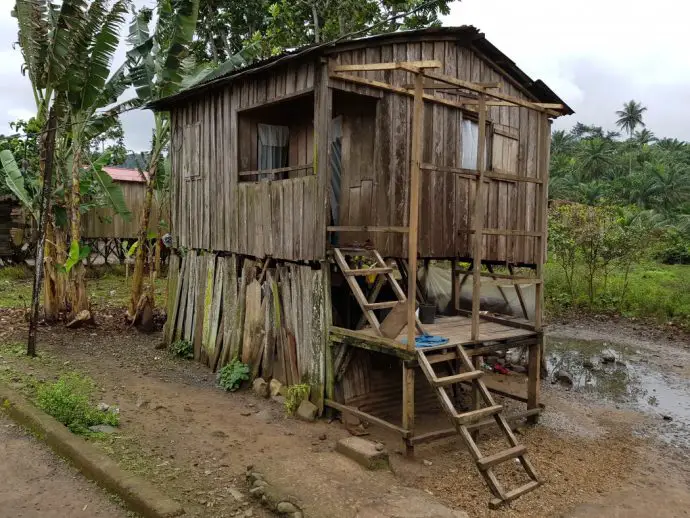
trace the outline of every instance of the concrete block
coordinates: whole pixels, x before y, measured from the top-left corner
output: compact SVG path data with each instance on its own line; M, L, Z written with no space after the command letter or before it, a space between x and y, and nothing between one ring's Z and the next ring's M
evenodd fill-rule
M380 451L377 447L377 443L358 437L354 436L342 439L336 444L336 451L359 463L366 468L371 470L386 469L389 467L389 460L387 451L384 449Z
M312 403L308 400L304 399L301 403L297 411L297 416L301 419L308 421L314 421L318 412L318 408Z

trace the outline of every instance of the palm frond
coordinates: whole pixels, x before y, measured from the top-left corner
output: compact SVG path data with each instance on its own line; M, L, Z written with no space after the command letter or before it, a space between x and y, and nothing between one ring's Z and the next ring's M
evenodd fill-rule
M173 94L178 91L182 82L182 61L189 53L189 46L192 40L196 27L198 15L199 0L178 0L175 4L171 19L163 21L169 23L170 36L162 69L161 80L162 89L158 94L162 97ZM159 11L159 16L164 17Z
M31 197L26 189L23 176L12 153L8 150L2 150L0 153L0 162L4 171L5 183L9 189L21 203L24 207L30 210L36 220L38 220L38 213Z
M17 0L12 15L17 18L19 29L19 42L25 63L23 68L28 74L34 88L38 90L45 89L47 80L46 71L46 65L48 58L49 25L45 0Z
M118 118L122 113L136 109L140 107L144 104L144 100L136 98L121 103L113 107L102 113L90 118L84 129L84 140L89 141L100 135L109 129L117 123Z
M101 98L100 94L107 82L113 56L120 40L119 35L121 27L125 20L124 16L128 11L129 0L118 0L104 18L93 41L90 51L90 61L85 84L82 89L81 100L81 109L85 110L89 107L97 107L97 101Z
M76 41L84 30L87 23L87 11L88 5L86 0L63 0L58 11L54 11L56 18L50 46L48 73L48 82L52 84L61 84L61 89L65 87L65 79L74 72L73 68L76 62L75 53L78 49Z

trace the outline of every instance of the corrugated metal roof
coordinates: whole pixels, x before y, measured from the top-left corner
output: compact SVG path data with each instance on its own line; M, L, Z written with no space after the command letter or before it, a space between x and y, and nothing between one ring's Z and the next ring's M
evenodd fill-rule
M518 67L512 60L486 39L484 34L473 26L466 25L454 27L437 27L380 34L345 40L337 40L330 42L305 46L240 68L231 67L229 62L222 64L199 83L174 95L149 103L149 107L155 110L163 110L186 98L191 97L222 84L227 84L240 77L259 72L290 61L308 56L333 52L342 47L370 42L379 44L391 39L442 36L454 36L457 40L469 43L500 67L504 73L523 87L539 102L564 104L563 113L569 115L575 112L541 80L533 80Z

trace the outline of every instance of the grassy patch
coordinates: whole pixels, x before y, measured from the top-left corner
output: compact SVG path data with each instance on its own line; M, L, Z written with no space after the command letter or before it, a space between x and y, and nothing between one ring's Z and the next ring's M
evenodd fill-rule
M126 307L128 303L131 284L131 268L128 276L126 276L124 267L116 266L104 267L100 266L87 268L87 279L86 283L91 302L97 307ZM25 267L12 266L0 269L0 308L26 308L30 306L32 290L32 279L33 271ZM155 301L157 307L165 307L166 278L155 280Z
M190 341L181 339L172 343L169 348L169 352L173 355L185 359L194 359L194 352L193 345Z
M546 264L546 291L547 311L554 315L564 314L571 310L621 314L628 317L650 318L660 323L673 322L684 327L690 327L690 265L663 265L655 263L635 265L629 275L627 289L624 290L624 272L613 270L605 281L601 276L596 279L597 289L596 296L591 305L587 293L587 287L582 267L578 267L574 279L572 296L569 292L563 271L555 264Z
M103 411L96 409L90 400L95 389L95 385L92 379L74 372L61 376L56 382L44 384L39 386L36 393L36 403L43 410L65 425L74 433L85 435L90 435L89 427L102 424L114 426L119 425L119 415L109 411Z

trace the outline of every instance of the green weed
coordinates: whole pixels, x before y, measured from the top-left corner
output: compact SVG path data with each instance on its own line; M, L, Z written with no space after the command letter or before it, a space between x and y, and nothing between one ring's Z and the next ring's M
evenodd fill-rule
M90 435L89 427L102 424L114 426L119 425L119 415L108 411L100 411L93 406L91 399L95 386L92 379L77 373L63 374L56 382L42 385L37 388L36 402L40 408L68 427L74 433L85 435Z
M194 352L193 345L190 341L181 339L172 343L169 348L169 352L173 355L181 358L188 359L194 359Z
M290 415L294 415L303 400L308 399L310 392L310 386L307 384L298 384L296 385L292 385L287 388L287 391L285 403L286 412Z
M218 374L217 382L220 387L227 391L235 391L240 388L243 381L249 380L250 369L248 365L243 363L236 358L233 358L230 362L221 368Z

